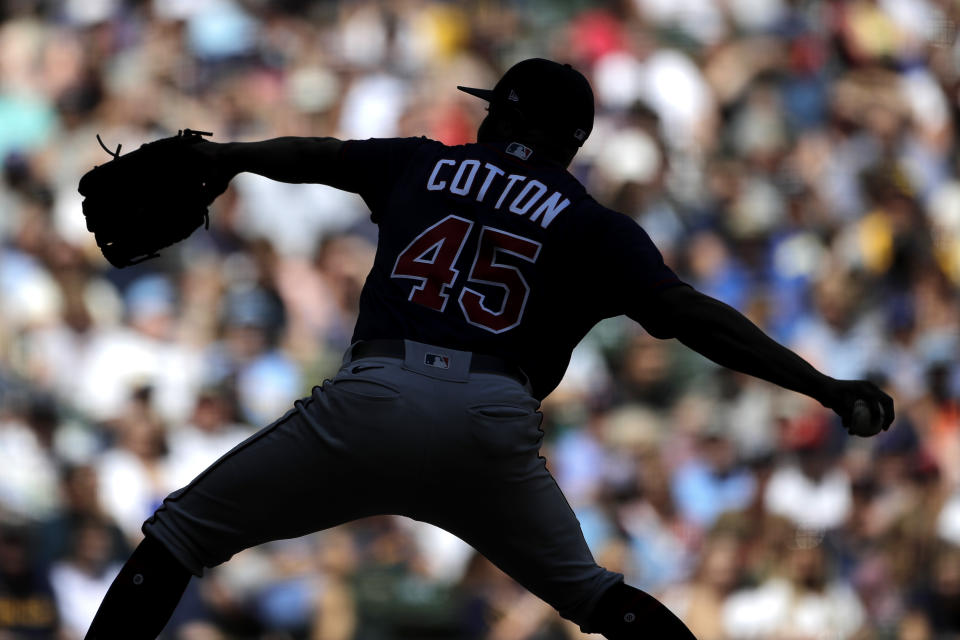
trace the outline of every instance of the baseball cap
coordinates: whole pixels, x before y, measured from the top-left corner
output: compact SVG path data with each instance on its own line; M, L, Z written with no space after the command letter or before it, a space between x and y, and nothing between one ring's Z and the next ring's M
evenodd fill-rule
M512 108L519 112L526 121L555 135L560 143L581 146L592 130L594 115L594 101L593 92L587 79L570 65L540 58L531 58L517 63L508 69L492 89L483 89L458 86L460 90L488 101L493 105Z

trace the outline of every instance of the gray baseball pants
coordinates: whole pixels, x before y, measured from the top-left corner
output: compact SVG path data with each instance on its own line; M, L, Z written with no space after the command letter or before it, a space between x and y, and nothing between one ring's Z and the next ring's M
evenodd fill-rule
M144 533L160 540L193 575L224 562L239 551L272 540L297 537L371 515L395 514L434 524L463 539L517 581L575 623L584 624L600 594L623 578L596 565L576 518L538 452L543 435L537 401L524 384L505 375L469 372L469 353L442 350L450 357L447 370L424 364L422 351L427 345L408 342L407 358L369 357L351 360L349 351L338 374L295 404L293 409L228 452L185 487L172 493L143 527Z

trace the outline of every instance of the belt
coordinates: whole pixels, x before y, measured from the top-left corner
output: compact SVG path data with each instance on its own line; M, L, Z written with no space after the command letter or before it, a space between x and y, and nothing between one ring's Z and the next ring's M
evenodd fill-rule
M528 378L520 367L499 357L485 354L471 353L470 371L474 373L490 373L504 375L510 377L524 385L528 384ZM387 357L405 359L405 344L403 340L384 339L362 340L354 345L351 351L352 359L368 357Z

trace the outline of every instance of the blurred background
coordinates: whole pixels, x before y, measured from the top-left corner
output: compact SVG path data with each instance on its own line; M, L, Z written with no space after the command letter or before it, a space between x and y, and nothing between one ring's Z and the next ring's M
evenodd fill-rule
M0 8L0 638L80 639L120 564L140 538L139 526L164 497L336 370L353 328L358 293L372 260L376 231L360 198L317 185L286 185L244 173L213 206L210 227L152 261L122 271L108 267L85 228L77 186L81 174L108 159L94 137L127 150L185 127L215 132L214 141L255 140L285 135L355 138L426 135L453 145L472 141L485 105L454 86L490 86L514 62L533 55L569 61L591 78L597 98L597 126L570 169L602 203L637 218L684 280L730 304L833 377L874 379L898 402L894 428L871 440L849 439L834 417L812 400L717 367L673 341L658 341L624 318L603 322L578 348L562 386L544 403L545 454L599 561L662 599L704 640L762 638L793 640L860 638L927 640L960 637L960 155L957 128L960 105L960 4L955 0L623 0L615 2L508 0L433 1L181 0L3 0ZM387 516L249 550L192 583L164 637L171 639L359 640L424 639L554 640L585 637L462 543L426 525Z

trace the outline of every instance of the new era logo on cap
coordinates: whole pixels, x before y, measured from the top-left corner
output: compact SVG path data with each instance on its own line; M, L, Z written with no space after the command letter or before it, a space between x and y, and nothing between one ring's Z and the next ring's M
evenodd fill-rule
M586 138L587 134L586 133L583 129L578 129L574 132L574 136L578 141L583 142Z
M516 92L516 91L512 89L509 91L508 98L509 100L515 102L519 102L519 97Z

